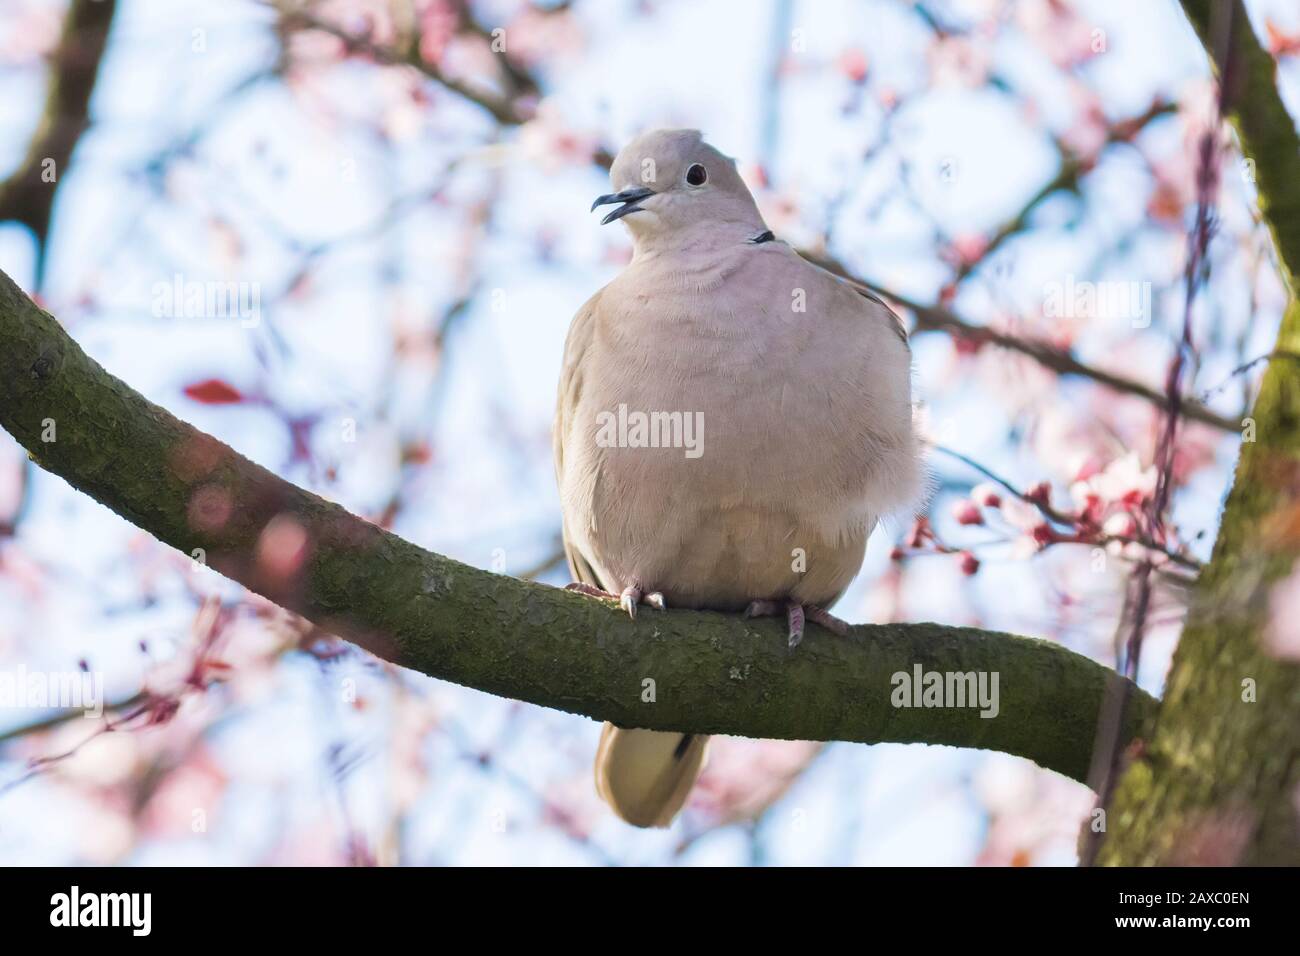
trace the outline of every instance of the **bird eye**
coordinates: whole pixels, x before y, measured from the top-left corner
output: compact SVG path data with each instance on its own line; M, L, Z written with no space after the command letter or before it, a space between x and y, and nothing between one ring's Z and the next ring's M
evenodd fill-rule
M686 175L686 182L693 186L699 186L704 184L707 180L707 173L703 165L699 164L692 164L689 168Z

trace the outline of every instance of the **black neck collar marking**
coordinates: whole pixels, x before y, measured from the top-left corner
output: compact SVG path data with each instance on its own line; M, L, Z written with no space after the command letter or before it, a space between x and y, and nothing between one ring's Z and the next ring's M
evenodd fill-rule
M767 230L747 240L748 243L755 244L760 244L775 240L774 232Z

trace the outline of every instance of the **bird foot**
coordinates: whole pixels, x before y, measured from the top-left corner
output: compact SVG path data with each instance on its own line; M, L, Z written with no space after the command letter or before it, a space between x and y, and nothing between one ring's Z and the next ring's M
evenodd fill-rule
M800 643L803 637L806 621L811 621L840 636L847 636L849 625L820 607L813 605L803 605L793 601L757 600L750 603L743 614L747 618L774 616L784 613L787 619L788 637L788 646L793 649Z
M570 590L597 598L617 601L632 619L636 618L637 606L642 603L660 610L667 610L665 598L660 591L644 592L639 586L631 585L625 588L618 595L591 585L575 582L566 586L566 590Z

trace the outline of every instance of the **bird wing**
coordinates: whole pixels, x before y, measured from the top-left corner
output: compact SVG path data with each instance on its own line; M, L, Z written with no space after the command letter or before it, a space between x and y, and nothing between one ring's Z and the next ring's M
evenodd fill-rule
M828 278L851 289L872 303L879 305L890 322L892 330L910 350L910 343L905 323L883 299L873 291L861 283L832 271L805 256L799 255L807 264Z
M562 509L562 532L565 555L574 581L606 589L587 559L575 546L568 525L569 517L563 501L564 451L574 411L578 406L584 382L584 361L593 340L595 331L595 316L602 290L591 297L574 316L566 339L558 390L553 442L557 483L561 489Z

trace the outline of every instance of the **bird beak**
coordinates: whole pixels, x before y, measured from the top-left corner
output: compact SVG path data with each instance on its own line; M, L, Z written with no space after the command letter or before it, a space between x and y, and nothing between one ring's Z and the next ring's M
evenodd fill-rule
M602 226L643 208L637 205L638 201L655 194L653 190L647 187L632 187L616 193L602 195L597 198L590 209L594 211L597 207L614 203L623 203L619 208L607 214L601 221Z

